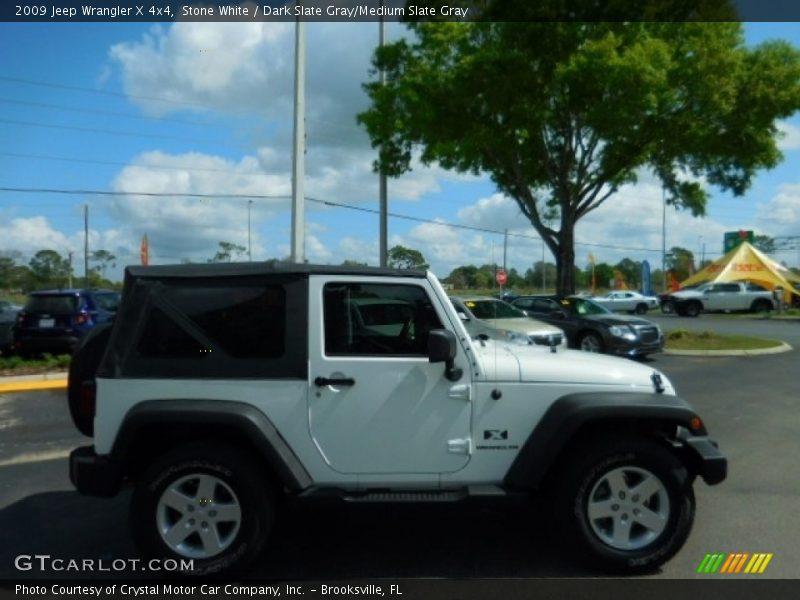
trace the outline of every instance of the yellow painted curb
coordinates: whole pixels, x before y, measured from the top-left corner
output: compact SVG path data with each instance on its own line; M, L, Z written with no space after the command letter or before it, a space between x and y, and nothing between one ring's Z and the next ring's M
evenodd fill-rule
M6 383L0 383L0 393L20 392L42 390L67 389L67 378L57 379L33 381L21 381Z

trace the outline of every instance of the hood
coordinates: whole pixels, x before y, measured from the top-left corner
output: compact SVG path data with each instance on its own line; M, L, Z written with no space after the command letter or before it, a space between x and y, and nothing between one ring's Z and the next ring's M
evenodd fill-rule
M640 327L656 327L657 324L642 318L628 315L617 314L597 315L587 315L582 318L610 325L628 325Z
M518 318L492 319L484 319L483 321L492 327L498 329L516 332L523 333L529 336L534 335L544 335L559 334L563 335L563 330L555 326L535 319L524 317Z
M676 298L695 298L702 297L703 295L702 291L692 290L682 290L684 291L679 291L671 293L671 297Z
M511 381L552 384L608 386L649 393L655 391L652 375L659 374L667 395L674 395L675 391L667 376L655 369L629 359L574 350L559 349L555 354L548 347L532 345L526 346L488 340L481 344L476 344L476 350L486 370L488 380Z

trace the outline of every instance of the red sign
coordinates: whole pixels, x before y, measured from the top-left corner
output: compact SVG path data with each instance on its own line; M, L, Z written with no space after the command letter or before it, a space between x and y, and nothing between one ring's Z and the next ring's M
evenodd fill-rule
M507 273L503 270L498 270L496 273L496 282L501 286L505 285L507 281Z

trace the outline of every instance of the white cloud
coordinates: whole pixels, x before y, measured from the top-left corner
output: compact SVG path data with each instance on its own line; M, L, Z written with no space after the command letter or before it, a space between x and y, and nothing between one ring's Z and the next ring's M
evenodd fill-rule
M523 216L516 201L500 193L496 193L489 197L480 199L474 204L460 209L457 213L458 218L466 224L481 227L486 227L500 231L507 229L516 230L520 228L520 222L528 223L527 219Z
M779 193L767 202L757 204L756 221L764 230L769 231L771 236L798 236L798 223L800 223L800 184L785 184L779 188Z
M781 137L778 142L779 149L783 151L795 150L800 148L800 127L784 121L778 123L778 129L781 135Z
M175 24L169 27L155 25L139 41L116 44L109 51L110 58L122 67L124 89L147 113L160 116L178 109L185 109L189 105L221 108L226 106L235 110L256 108L259 99L263 103L269 92L285 88L284 81L288 75L285 50L292 25L285 23L242 22L235 23L191 22ZM269 70L262 68L263 63L269 65Z
M36 252L43 249L52 249L65 257L69 251L74 251L77 247L69 237L62 232L54 228L52 224L43 216L28 218L15 218L0 226L0 237L3 241L3 246L0 250L15 250L22 253L25 258L29 258Z

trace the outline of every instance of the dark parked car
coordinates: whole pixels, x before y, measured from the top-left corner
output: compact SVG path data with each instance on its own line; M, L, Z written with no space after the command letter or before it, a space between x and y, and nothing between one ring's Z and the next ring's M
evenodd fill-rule
M18 314L22 307L14 304L6 300L0 300L0 355L5 353L10 349L12 342L12 329Z
M98 324L109 322L113 319L120 301L120 293L112 290L92 289L66 289L31 292L25 305L18 315L13 332L14 350L19 354L60 353L72 353L85 334Z
M512 304L534 318L556 325L564 330L570 347L592 352L600 352L629 357L641 357L663 350L664 336L658 325L640 317L617 314L587 298L575 296L562 297L554 296L522 296L513 301Z

